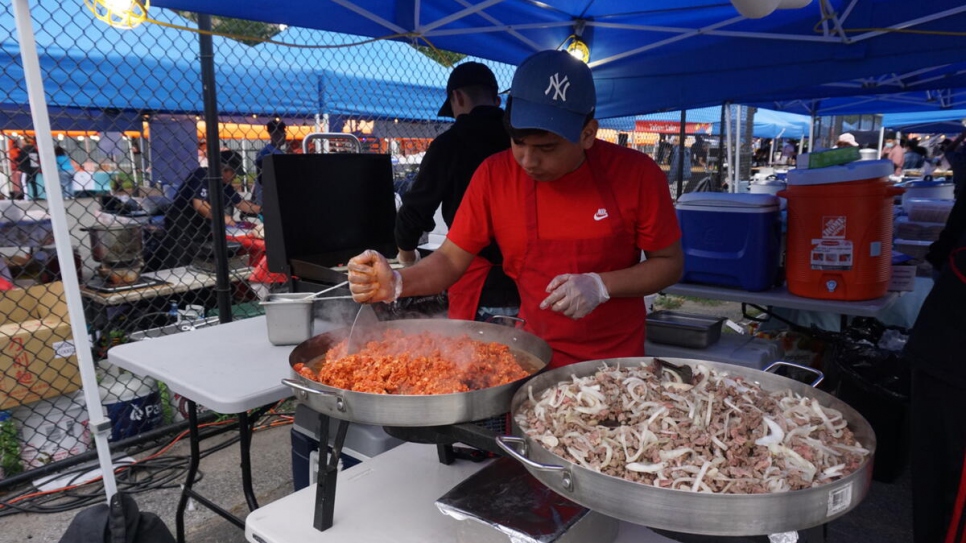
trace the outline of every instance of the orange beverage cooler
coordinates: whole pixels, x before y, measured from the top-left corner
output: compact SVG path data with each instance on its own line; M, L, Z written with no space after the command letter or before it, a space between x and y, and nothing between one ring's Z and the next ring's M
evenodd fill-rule
M876 299L886 294L891 274L891 255L894 196L903 193L902 189L893 187L887 177L894 171L890 160L856 161L842 166L811 169L795 169L788 172L788 188L778 194L787 199L788 222L787 227L786 277L789 292L801 297L853 301Z

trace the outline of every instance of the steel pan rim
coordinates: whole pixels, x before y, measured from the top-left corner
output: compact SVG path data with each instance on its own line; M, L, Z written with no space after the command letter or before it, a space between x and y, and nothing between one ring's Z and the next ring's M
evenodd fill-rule
M446 319L417 319L413 320L381 322L371 328L380 331L400 328L405 332L435 331L450 336L468 335L472 340L475 332L489 336L506 336L516 343L499 342L527 353L539 367L529 369L529 374L514 381L487 388L455 393L418 395L410 394L382 394L341 389L306 378L294 370L295 364L312 360L324 355L330 347L348 335L349 327L341 328L320 334L296 346L289 357L293 378L308 388L343 398L348 407L345 413L329 405L319 396L308 394L305 399L310 406L332 417L359 423L407 427L441 426L478 420L507 413L514 393L525 382L542 371L549 362L551 354L550 346L537 336L522 330L494 324ZM419 409L418 415L408 411L375 414L386 406L404 407L413 410ZM516 342L534 344L537 352L522 349ZM490 407L479 407L479 404L495 404ZM482 341L498 341L488 336Z
M825 398L833 400L835 410L840 408L855 434L866 433L872 439L860 441L870 452L857 469L845 477L816 487L779 493L753 494L725 494L692 492L678 489L660 488L626 480L581 466L554 453L522 431L515 418L529 395L527 389L534 380L554 384L568 381L571 375L582 377L595 373L602 365L615 366L637 365L651 362L651 357L589 360L532 377L518 389L511 403L512 432L525 440L529 457L537 462L562 465L570 474L573 490L567 490L552 474L527 467L528 471L552 490L592 510L630 522L660 529L705 535L732 536L749 536L800 530L825 523L845 514L858 506L868 493L872 478L872 469L876 444L870 425L858 412L829 394L782 376L729 364L691 359L661 358L673 363L705 364L714 369L736 375L755 377L761 375L765 381L805 386L823 406L830 404ZM793 514L783 518L776 516L765 518L738 509L795 509L809 501L851 486L852 498L848 507L816 521L797 520ZM722 510L735 520L728 528L718 524L705 526L700 523L675 523L666 513L707 503L707 509ZM601 503L589 498L583 486L612 488L606 493L623 496L626 501L636 500L641 502L634 513L629 506L602 507ZM753 526L767 525L768 529L747 531ZM806 513L811 517L821 516L816 509ZM534 388L534 396L549 387ZM661 502L651 510L651 502ZM790 503L776 506L777 501ZM767 391L773 391L772 387L762 387Z

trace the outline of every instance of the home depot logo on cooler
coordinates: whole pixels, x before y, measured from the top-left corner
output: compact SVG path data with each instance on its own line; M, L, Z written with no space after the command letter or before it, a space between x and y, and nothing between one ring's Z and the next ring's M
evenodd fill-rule
M823 216L822 221L822 239L844 239L846 235L846 216Z

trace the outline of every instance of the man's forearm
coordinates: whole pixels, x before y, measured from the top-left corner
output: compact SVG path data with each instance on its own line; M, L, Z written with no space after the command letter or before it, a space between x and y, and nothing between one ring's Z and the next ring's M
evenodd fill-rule
M646 260L625 269L602 273L598 272L601 277L610 297L641 297L652 294L678 282L683 272L684 256L680 241L676 241L667 247L654 251L646 251Z

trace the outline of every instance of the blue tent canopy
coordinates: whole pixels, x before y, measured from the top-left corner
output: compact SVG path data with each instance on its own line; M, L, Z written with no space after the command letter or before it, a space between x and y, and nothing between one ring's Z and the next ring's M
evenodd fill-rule
M301 55L290 55L283 45L265 43L252 47L214 35L217 92L222 116L274 115L308 117L317 113L385 119L435 120L450 71L403 42L381 41L366 46L366 54L356 54L352 48L303 48ZM186 39L182 30L148 23L132 31L118 30L96 22L80 3L67 8L57 0L39 0L32 12L45 87L55 129L117 127L114 119L106 119L97 111L118 108L130 111L195 113L203 110L200 66L196 39ZM0 104L0 127L29 127L29 119L20 115L27 98L12 9L0 7L0 78L4 104ZM324 32L281 33L277 40L300 45L351 45L367 38ZM194 23L169 10L152 9L150 15L161 23L192 27ZM513 68L489 61L502 85L508 87ZM270 92L251 93L256 86ZM273 96L269 104L263 99L266 94Z
M779 10L762 19L747 19L739 15L730 3L717 0L680 0L670 7L666 1L644 0L637 2L570 0L481 2L475 5L443 0L322 0L314 2L266 2L262 0L155 0L154 6L207 12L212 14L400 40L424 40L439 48L470 54L516 65L535 51L558 48L577 32L589 46L598 90L598 115L610 117L764 99L789 95L793 98L808 98L795 91L818 85L912 71L922 68L926 58L932 67L962 61L961 29L966 27L966 8L960 0L932 0L924 3L905 0L833 0L813 2L801 9Z
M805 115L775 111L760 108L755 111L752 132L755 137L770 138L782 137L798 139L807 136L811 119ZM722 134L721 117L722 108L718 106L687 110L686 122L690 123L711 124L710 134ZM638 119L656 121L680 121L680 111L639 116Z
M964 122L966 118L966 109L953 110L922 112L896 113L883 115L883 126L907 132L957 134L965 131Z

